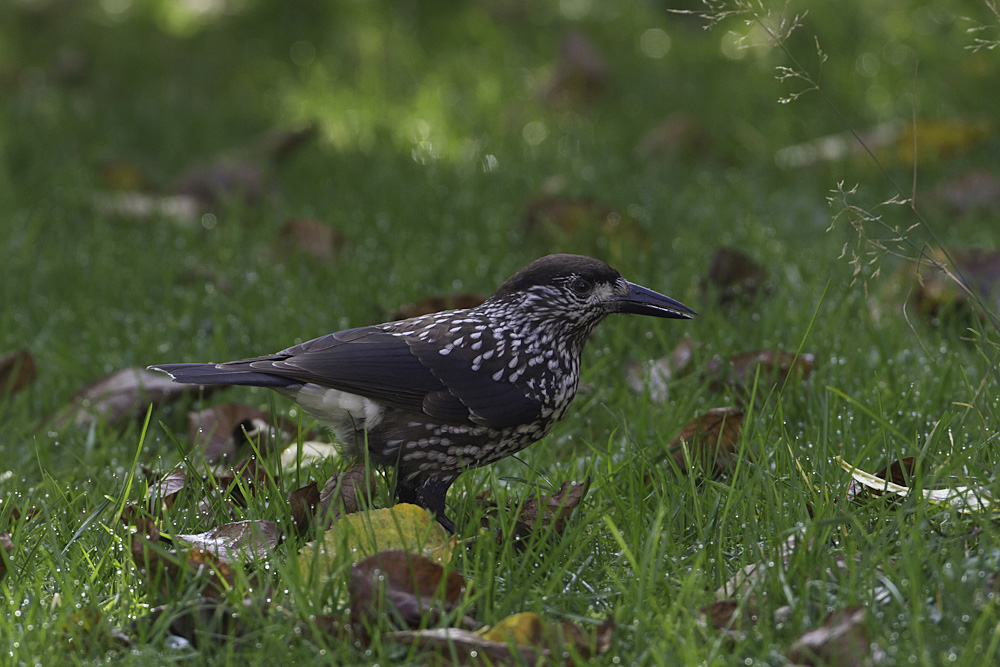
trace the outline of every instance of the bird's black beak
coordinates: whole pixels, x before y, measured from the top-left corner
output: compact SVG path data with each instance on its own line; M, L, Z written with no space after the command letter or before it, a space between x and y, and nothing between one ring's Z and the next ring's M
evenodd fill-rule
M698 313L683 304L669 297L639 285L625 281L627 291L619 294L614 303L616 312L646 315L666 318L681 319L690 319Z

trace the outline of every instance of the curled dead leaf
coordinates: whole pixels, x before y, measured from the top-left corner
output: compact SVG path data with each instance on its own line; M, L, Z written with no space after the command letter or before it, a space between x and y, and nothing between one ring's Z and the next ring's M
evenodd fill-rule
M564 655L568 650L585 660L601 655L609 649L614 632L615 624L613 618L608 618L602 623L584 627L571 622L553 623L547 621L537 614L528 612L511 615L501 620L495 625L476 632L485 639L496 642L540 649L548 655Z
M189 582L195 582L200 586L202 594L208 597L219 598L231 589L237 575L231 566L210 552L200 549L167 549L148 540L136 532L132 535L131 550L133 561L143 574L142 578L148 589L161 599L168 600L176 599L187 586Z
M168 509L172 506L178 494L187 487L187 475L183 469L175 468L154 483L150 484L147 491L147 501L150 513L154 514L163 509Z
M364 507L369 505L376 492L376 481L371 469L362 464L354 466L346 471L332 475L325 484L319 498L318 513L327 518L327 527L334 521L344 515L353 513Z
M270 555L281 541L281 529L275 522L263 520L248 520L223 524L203 533L193 534L173 534L173 540L186 543L188 547L208 551L221 562L230 563L239 558L243 560L258 560Z
M589 488L590 483L589 479L581 483L569 481L563 483L558 491L552 494L531 494L525 499L518 512L512 535L508 539L513 539L517 544L530 537L556 538L563 532L566 521L584 498ZM506 538L502 532L496 534L496 544L502 544ZM512 504L509 500L506 508L511 509Z
M212 461L234 457L247 442L248 438L260 443L260 453L267 453L272 449L271 443L282 445L293 438L291 434L296 432L295 425L280 417L276 429L271 413L242 404L231 402L188 413L192 450L202 451L206 460Z
M692 462L702 462L704 470L710 470L719 473L729 472L735 467L736 457L739 447L739 438L742 428L745 414L743 410L732 407L712 408L683 427L670 446L670 451L675 462L683 473L687 470L684 450L686 446Z
M790 646L786 654L789 660L800 665L846 666L863 665L871 653L864 622L867 611L866 607L857 605L830 614L820 627L805 632Z
M422 650L431 652L447 665L452 661L460 665L488 666L499 665L535 665L539 663L539 653L533 648L524 646L510 647L507 643L487 640L472 631L453 628L437 628L431 629L390 632L382 635L382 640L415 646Z
M282 245L300 250L322 261L329 261L338 255L344 246L344 239L342 234L330 225L319 221L305 218L293 218L286 221L279 233L279 239Z
M607 86L609 71L606 60L589 38L580 33L571 32L564 36L560 45L560 53L551 76L542 89L542 96L549 104L556 106L585 103L590 101Z
M380 619L389 618L399 627L415 628L428 624L434 625L455 609L464 596L466 585L461 575L421 556L400 550L391 550L377 553L356 563L351 570L349 586L352 627L377 627Z
M33 355L26 350L21 349L0 356L0 396L12 394L22 390L36 379L37 371Z
M312 482L289 493L288 499L293 525L299 534L305 533L314 523L315 514L320 502L321 495L316 482Z

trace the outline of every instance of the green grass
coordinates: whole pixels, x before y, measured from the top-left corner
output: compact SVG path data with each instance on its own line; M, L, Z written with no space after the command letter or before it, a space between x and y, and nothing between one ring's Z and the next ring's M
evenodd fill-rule
M784 106L776 101L799 88L773 80L789 54L762 46L732 61L720 54L727 30L748 30L737 17L710 31L652 5L498 3L482 7L316 3L293 12L257 1L221 18L189 16L167 1L129 4L124 15L93 6L10 4L0 13L0 352L27 347L38 361L38 381L0 402L0 533L9 533L15 547L1 586L0 649L13 664L275 664L423 664L428 657L388 642L360 650L312 629L310 614L343 614L349 560L319 589L291 564L300 542L291 537L268 561L266 590L241 577L230 597L258 602L243 617L246 634L196 647L172 648L160 622L125 649L109 636L164 601L148 590L131 560L129 529L115 520L121 507L147 493L137 463L165 471L182 461L188 409L233 399L286 412L291 405L262 391L234 390L153 410L149 423L51 432L44 423L84 385L120 367L174 361L222 360L264 353L331 331L379 320L399 305L439 293L492 290L516 269L546 252L594 248L592 235L553 244L521 224L525 204L554 175L565 181L565 195L590 197L635 219L642 238L606 252L627 278L676 297L700 312L690 323L614 317L600 326L585 355L583 391L565 420L544 440L514 458L461 477L448 499L470 545L450 564L475 586L467 613L484 624L527 610L557 621L615 617L618 631L604 664L785 664L789 645L833 611L864 604L868 638L886 654L885 664L989 664L997 659L1000 622L993 578L1000 567L1000 544L993 515L966 515L918 500L849 502L837 455L870 471L906 455L917 457L919 488L975 484L996 495L996 383L994 349L962 338L998 335L977 318L953 317L931 326L890 289L897 260L885 258L855 282L841 248L857 240L846 224L831 225L826 198L839 182L860 183L858 204L869 208L895 194L878 168L861 158L784 172L773 165L776 149L847 128L815 92ZM811 10L786 44L855 128L910 117L914 100L921 119L963 119L994 115L1000 99L995 52L971 53L962 15L988 24L988 10L975 4L871 2ZM269 173L272 191L258 203L224 205L213 224L185 226L102 214L91 202L110 187L101 165L127 162L153 191L165 191L184 169L250 143L259 133L315 120L319 138ZM804 383L758 388L741 435L739 468L716 479L679 473L662 458L680 427L708 408L737 403L735 393L710 389L699 374L710 360L762 347L814 353L817 369ZM520 550L476 530L482 516L473 496L486 489L501 503L589 477L593 487L563 533ZM584 31L606 56L611 74L606 89L588 104L552 109L536 93L568 29ZM720 308L699 286L715 248L738 246L767 267L773 291L744 306ZM767 576L736 597L760 619L737 640L699 623L699 611L736 572L755 563L769 563ZM663 404L629 391L622 366L667 355L681 336L698 343L690 373L672 381ZM696 154L650 159L637 156L636 140L675 111L701 119L711 147ZM320 219L346 236L346 250L327 263L274 243L284 220L298 216ZM946 209L929 206L924 213L947 246L996 248L995 213L979 211L956 221ZM918 167L920 191L970 168L995 168L998 140L991 136ZM283 495L308 480L285 476L239 511L239 518L289 521ZM197 533L230 518L198 516L197 495L181 500L162 521L164 531ZM640 36L649 28L663 28L672 40L663 59L643 55ZM889 157L887 172L908 190L912 168ZM521 131L531 120L545 125L546 139L528 145ZM888 223L908 227L913 219L901 207L885 209ZM175 592L171 605L197 598L191 587ZM322 482L337 463L304 471ZM32 520L12 521L14 510L39 512ZM75 58L84 64L66 75L59 64ZM918 247L931 239L919 228L910 233ZM814 36L829 59L819 67ZM509 531L511 515L491 523Z

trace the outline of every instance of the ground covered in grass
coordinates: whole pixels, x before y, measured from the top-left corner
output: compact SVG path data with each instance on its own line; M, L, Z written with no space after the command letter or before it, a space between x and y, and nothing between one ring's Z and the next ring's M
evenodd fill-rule
M996 531L997 326L1000 85L995 4L971 2L713 4L712 16L672 13L661 3L312 3L28 0L0 6L0 356L0 542L0 651L15 665L80 663L415 664L486 659L617 664L990 664L1000 653L1000 539ZM335 330L382 320L429 297L488 293L527 262L555 250L599 255L638 283L669 294L700 312L691 322L612 317L600 326L586 350L582 389L567 417L549 436L515 458L463 476L448 495L459 538L434 551L428 526L414 539L428 549L423 598L399 582L393 611L349 585L372 573L355 564L373 548L317 533L315 507L347 512L351 461L302 459L306 441L329 439L281 398L241 388L204 395L122 390L115 408L85 387L119 370L163 362L225 360L266 353ZM187 414L232 401L285 421L292 459L280 462L268 437L258 438L251 470L226 475L243 455L211 464L192 442ZM336 535L371 535L364 520L390 505L392 479L380 474ZM500 645L476 649L437 638L442 628L481 629L499 624L529 631L491 635ZM869 485L900 484L896 494L864 487L862 474L895 464ZM253 540L232 536L236 520L250 522Z

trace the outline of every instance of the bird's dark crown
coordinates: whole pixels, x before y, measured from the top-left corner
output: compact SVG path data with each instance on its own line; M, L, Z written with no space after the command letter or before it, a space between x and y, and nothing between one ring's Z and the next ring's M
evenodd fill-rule
M567 254L553 254L538 259L513 275L498 288L492 298L497 299L538 286L565 286L568 280L575 278L586 280L592 285L601 284L613 284L621 278L620 273L602 261L586 256Z

